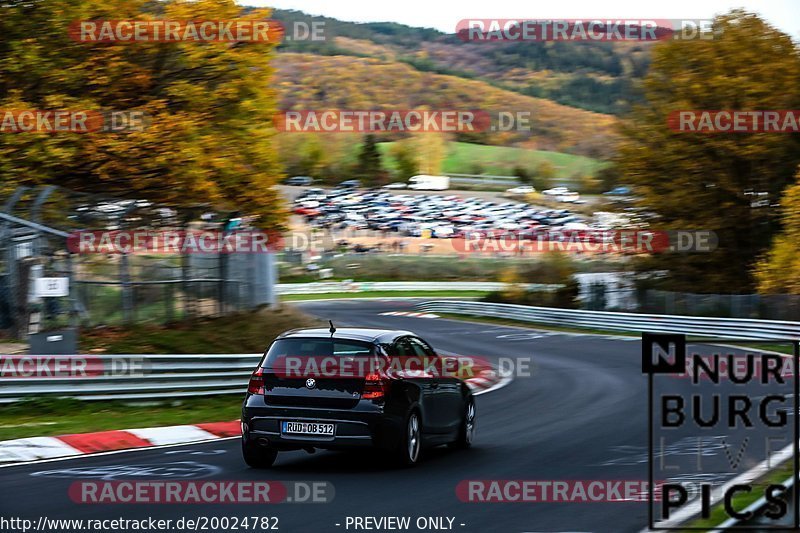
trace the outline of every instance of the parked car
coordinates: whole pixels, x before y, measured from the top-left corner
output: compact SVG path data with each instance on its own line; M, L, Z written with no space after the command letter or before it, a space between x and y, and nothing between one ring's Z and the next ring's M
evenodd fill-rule
M615 196L626 196L631 194L632 192L630 188L625 186L619 186L603 193L604 195Z
M394 182L385 185L381 188L386 189L393 190L402 189L406 189L408 185L404 182Z
M452 226L435 226L433 230L432 236L436 238L451 238L454 234L454 230Z
M446 176L417 175L409 178L409 188L417 190L437 190L442 191L448 189L450 184L450 178Z
M579 193L570 191L570 192L557 196L555 200L566 203L585 203L585 201L580 199Z
M520 186L508 189L505 191L506 195L515 196L519 196L528 194L536 192L535 188L531 186L523 185L525 186Z
M287 178L284 182L284 184L294 186L308 186L314 183L314 179L307 176L294 176Z
M567 187L560 186L549 189L543 191L542 194L549 196L557 196L571 192Z
M362 187L360 181L356 179L351 179L353 180L346 180L340 183L339 185L340 187L350 189Z
M543 191L543 194L552 198L560 202L569 203L577 203L580 201L580 197L579 193L570 190L566 187L559 186Z
M403 465L412 465L418 462L421 450L427 447L446 444L464 449L471 445L475 431L476 411L472 393L466 383L451 373L409 372L402 362L410 357L424 358L432 364L443 361L428 343L409 331L357 328L336 328L329 329L299 329L283 333L269 347L250 379L242 408L242 452L245 463L254 468L268 468L273 464L279 451L293 450L379 448ZM351 368L369 368L368 373L335 373L325 376L302 373L304 360L329 357L333 363L364 358L364 364L352 364ZM288 357L293 358L290 374Z

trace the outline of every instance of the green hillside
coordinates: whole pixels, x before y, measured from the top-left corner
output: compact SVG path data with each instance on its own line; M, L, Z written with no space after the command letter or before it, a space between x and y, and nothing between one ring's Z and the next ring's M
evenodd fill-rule
M521 167L532 172L544 162L549 162L555 168L555 180L568 180L573 177L588 174L592 175L608 163L587 157L557 152L510 147L482 145L460 142L452 142L448 144L447 153L442 166L442 173L513 175L516 168ZM395 163L390 154L391 141L378 144L383 156L384 166L391 171L395 170Z

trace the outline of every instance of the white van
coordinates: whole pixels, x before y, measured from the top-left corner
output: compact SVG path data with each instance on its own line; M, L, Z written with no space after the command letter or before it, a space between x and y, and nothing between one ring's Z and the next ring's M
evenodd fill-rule
M436 190L441 191L449 189L449 176L418 175L409 178L409 189L422 190Z

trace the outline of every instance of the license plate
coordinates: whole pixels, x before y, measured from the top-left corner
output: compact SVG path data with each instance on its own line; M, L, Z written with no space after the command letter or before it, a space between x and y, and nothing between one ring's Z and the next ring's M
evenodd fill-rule
M334 435L334 423L308 422L292 422L284 421L282 424L282 434L309 435L332 436Z

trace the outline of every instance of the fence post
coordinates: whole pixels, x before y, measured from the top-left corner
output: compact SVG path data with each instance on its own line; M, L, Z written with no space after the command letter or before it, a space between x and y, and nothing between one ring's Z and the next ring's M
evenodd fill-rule
M278 302L278 297L276 287L278 280L278 271L276 255L271 252L266 254L267 276L267 298L270 306L275 306Z
M217 314L220 316L224 315L226 310L227 286L228 267L227 254L220 250L218 253L219 276L220 280L218 283L217 310ZM223 231L223 242L226 234Z
M69 250L67 250L65 260L67 271L68 283L69 291L68 295L69 313L69 323L70 327L75 328L78 326L79 320L78 313L79 315L78 297L75 293L77 289L77 285L75 277L74 266L72 255Z
M184 318L194 317L195 313L195 301L190 293L190 281L189 283L191 267L189 263L189 257L188 253L181 253L181 274L182 284L181 282L184 298Z
M129 273L129 262L127 253L123 253L121 256L120 265L120 275L122 291L121 294L123 314L123 321L126 323L132 323L132 309L131 288Z
M164 293L165 315L165 322L167 323L172 322L173 318L173 290L172 283L164 283Z
M28 261L24 259L17 259L16 256L12 262L14 266L14 278L10 286L14 288L14 293L12 299L13 304L14 337L18 339L26 339L28 335L29 307L28 303L29 291L29 275L30 265ZM16 255L16 248L12 245L11 247L12 253Z
M245 256L247 266L245 275L239 286L240 294L242 285L247 295L247 302L241 306L248 309L252 309L256 307L258 284L256 277L256 266L257 254L251 253Z

